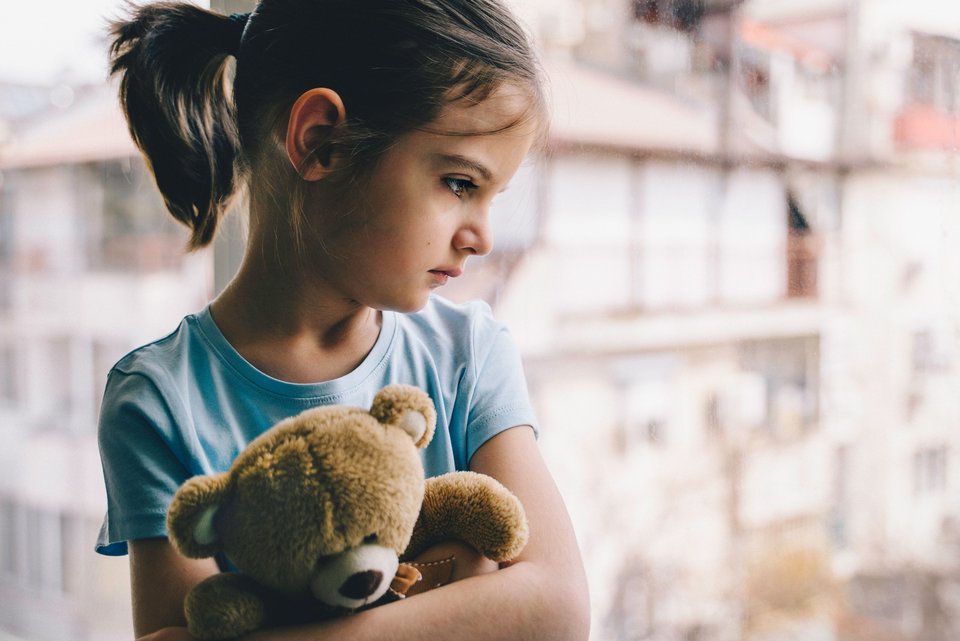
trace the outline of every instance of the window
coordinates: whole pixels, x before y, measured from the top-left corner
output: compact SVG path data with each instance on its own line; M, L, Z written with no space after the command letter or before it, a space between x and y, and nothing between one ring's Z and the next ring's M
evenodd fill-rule
M99 203L98 224L88 238L88 250L89 262L94 269L148 271L174 269L181 263L188 233L177 224L167 211L149 173L140 159L126 159L82 166L79 180L91 203Z
M925 329L913 334L912 358L914 372L918 374L945 371L952 363L952 342L953 336L951 332Z
M700 23L706 12L706 0L633 0L633 15L635 20L649 24L664 24L686 32L694 30Z
M0 569L4 581L26 590L59 592L62 585L62 567L60 563L60 533L57 516L51 513L19 502L11 498L0 500Z
M741 64L741 81L744 93L756 113L769 122L774 122L774 112L771 104L770 67L769 58L745 50Z
M797 437L816 427L819 411L817 392L819 388L819 342L816 337L746 343L741 350L741 367L764 380L766 410L763 428L773 437L787 439Z
M16 589L48 594L55 597L67 594L78 594L91 586L85 586L83 557L90 553L87 543L90 539L92 523L80 516L27 504L13 496L0 496L0 583Z
M663 445L668 442L670 390L667 380L642 380L634 382L625 388L626 439L627 445L645 443L652 445Z
M830 518L830 534L834 544L839 549L845 549L849 544L849 528L850 492L849 488L850 470L850 446L842 445L835 449L833 459L833 508Z
M18 400L17 354L14 346L10 344L0 343L0 406L5 405L15 405Z
M6 176L0 171L0 274L10 268L13 259L14 245L14 224L11 197L8 189L6 186Z
M628 563L616 580L614 602L614 609L608 618L608 623L615 638L630 641L649 639L654 632L654 615L655 599L654 588L651 584L651 578L639 559Z
M912 62L906 74L902 108L892 123L893 140L902 150L935 150L955 153L960 143L957 123L960 118L960 40L937 35L914 33L913 38L913 51Z
M960 40L928 34L914 34L913 64L910 71L909 86L909 97L915 103L929 106L942 113L951 114L960 114Z
M708 204L715 203L717 194L724 194L718 218L718 229L708 231L716 236L718 264L708 266L716 273L719 300L725 306L758 306L781 300L787 296L787 267L784 255L788 232L784 211L785 191L782 176L772 169L759 167L739 167L716 184L714 193L708 195Z
M13 577L17 574L18 560L18 552L15 548L17 524L15 519L14 506L12 499L0 495L0 580L6 580Z
M707 394L704 404L704 422L708 436L713 437L719 436L722 432L721 400L720 393L716 391L712 391Z
M925 448L918 450L913 456L914 491L916 495L938 494L944 492L947 486L948 462L948 450L944 445L939 447Z
M700 308L711 302L716 293L715 277L717 270L714 246L713 206L720 182L717 172L708 167L690 167L679 163L651 161L638 166L636 178L640 187L637 205L636 242L633 254L634 296L641 308L653 311Z
M634 0L633 5L633 14L635 19L650 24L658 24L661 20L661 12L657 0Z
M811 298L817 295L818 268L819 264L816 237L796 198L792 194L788 194L787 203L788 227L789 231L787 241L787 259L788 263L787 272L788 284L787 291L789 298Z
M11 298L13 279L13 272L15 264L15 226L14 222L12 190L9 184L10 180L8 175L0 171L0 313L9 309L12 303Z
M71 415L75 408L72 373L75 365L72 347L72 338L68 336L56 336L38 342L33 353L33 365L29 381L32 390L43 389L44 393L31 395L39 414L45 417L50 423L44 427L63 426L63 418Z

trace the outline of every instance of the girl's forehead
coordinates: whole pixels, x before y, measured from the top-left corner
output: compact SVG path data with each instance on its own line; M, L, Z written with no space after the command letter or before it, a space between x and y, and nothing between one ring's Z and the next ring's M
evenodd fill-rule
M476 134L481 135L515 128L532 131L536 129L537 114L532 113L532 102L529 93L513 85L506 84L498 87L481 100L475 101L468 97L447 103L443 108L438 118L429 125L426 129L439 133L462 135Z

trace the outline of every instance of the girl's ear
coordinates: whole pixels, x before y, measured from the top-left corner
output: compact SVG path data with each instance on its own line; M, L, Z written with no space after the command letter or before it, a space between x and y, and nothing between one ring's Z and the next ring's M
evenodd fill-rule
M329 144L331 133L334 127L344 122L346 118L344 105L339 95L333 90L326 88L313 88L302 94L294 104L289 117L286 138L286 149L288 157L299 175L306 180L313 181L323 178L331 171L334 157Z
M223 501L228 479L228 473L212 476L198 476L190 479L182 485L175 495L167 512L167 527L169 539L182 554L190 558L205 558L215 555L221 548L219 537L215 525L216 514Z

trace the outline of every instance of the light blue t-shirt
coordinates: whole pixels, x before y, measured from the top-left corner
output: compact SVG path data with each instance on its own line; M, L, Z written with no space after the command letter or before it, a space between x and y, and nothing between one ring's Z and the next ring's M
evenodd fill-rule
M378 390L391 383L413 384L428 393L436 406L438 422L434 438L421 455L427 477L466 468L474 452L491 437L513 426L529 425L537 429L518 353L506 328L494 318L485 302L456 305L434 295L422 311L411 314L383 312L381 332L371 352L355 370L338 379L315 384L295 384L275 379L259 371L232 348L214 322L209 308L185 318L171 335L131 352L117 363L108 376L99 423L99 440L107 493L107 511L95 549L105 555L125 555L128 540L166 536L165 512L177 488L191 476L224 472L247 443L280 420L317 405L339 404L368 408Z

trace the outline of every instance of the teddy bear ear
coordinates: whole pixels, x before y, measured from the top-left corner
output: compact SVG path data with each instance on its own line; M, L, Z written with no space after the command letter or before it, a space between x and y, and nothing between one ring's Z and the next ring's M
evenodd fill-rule
M196 476L185 482L176 493L167 511L167 529L170 540L183 555L192 558L205 558L215 555L221 548L214 521L226 490L228 474L220 474L212 476Z
M436 421L436 412L432 401L426 393L414 386L395 384L383 388L374 399L370 412L379 422L401 428L411 436L417 448L424 448L430 441L434 432Z

